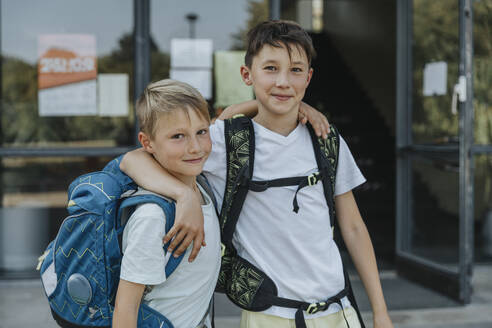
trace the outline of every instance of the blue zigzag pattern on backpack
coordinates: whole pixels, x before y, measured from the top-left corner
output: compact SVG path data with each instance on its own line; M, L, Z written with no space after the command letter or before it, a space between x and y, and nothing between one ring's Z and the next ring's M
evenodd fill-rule
M63 221L55 238L48 246L45 252L40 258L40 270L42 282L54 317L61 326L96 327L111 327L114 302L118 284L122 257L119 240L124 228L121 218L124 208L130 210L140 203L155 202L163 208L166 216L166 231L174 224L175 207L173 203L153 195L130 197L123 197L134 192L137 188L133 181L119 170L119 158L110 162L102 171L90 173L77 178L68 188L68 203L67 208L69 215ZM139 311L138 327L147 328L173 328L172 322L143 303ZM165 269L167 274L171 273L181 260L183 256L176 259L172 256Z

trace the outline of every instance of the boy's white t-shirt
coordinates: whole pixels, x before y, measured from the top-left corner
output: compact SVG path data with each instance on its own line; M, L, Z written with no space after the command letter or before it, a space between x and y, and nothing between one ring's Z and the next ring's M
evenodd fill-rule
M152 290L144 296L143 301L170 320L176 328L193 328L197 326L207 312L216 284L220 268L220 232L217 215L213 203L203 189L199 186L202 194L206 200L206 205L201 205L204 216L204 227L206 247L202 248L195 260L191 263L187 262L193 245L187 249L183 259L174 272L166 280L165 267L167 262L162 240L165 235L165 215L163 211L157 204L149 203L140 205L128 220L123 233L122 244L124 254L122 260L120 278L131 282L153 286ZM209 316L206 322L211 327Z
M278 296L308 302L319 302L337 294L344 288L344 279L342 263L338 248L333 240L328 208L323 191L322 182L318 182L315 186L302 188L298 194L299 213L293 212L293 201L297 186L270 188L263 192L248 192L233 237L233 242L240 256L246 259L266 273L275 283L278 289ZM305 176L318 171L310 135L306 126L300 124L286 137L272 131L253 121L255 134L255 151L253 180L269 180L288 177ZM212 186L220 209L222 204L226 175L226 154L224 134L224 121L218 120L209 128L213 144L212 151L204 167L204 172ZM348 192L365 181L351 154L345 141L340 136L340 147L336 179L335 196ZM296 310L273 306L263 313L294 319ZM332 304L328 310L311 315L305 314L306 318L320 317L340 310L338 305ZM351 303L345 298L341 301L345 307Z

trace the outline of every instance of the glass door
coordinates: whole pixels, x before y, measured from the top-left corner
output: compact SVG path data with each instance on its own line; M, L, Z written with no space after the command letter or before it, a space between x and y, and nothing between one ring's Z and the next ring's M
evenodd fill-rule
M397 164L397 204L396 261L399 274L450 296L462 302L469 303L473 247L473 212L472 157L470 149L473 141L472 74L472 19L471 0L407 0L398 2L398 55Z

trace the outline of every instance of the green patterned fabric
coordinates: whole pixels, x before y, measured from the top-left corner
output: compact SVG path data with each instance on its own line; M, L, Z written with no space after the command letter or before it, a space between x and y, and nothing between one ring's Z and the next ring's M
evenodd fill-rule
M245 262L241 261L239 257L237 256L232 259L231 275L227 285L227 295L231 298L240 306L246 308L253 306L253 301L256 294L264 279L263 274L259 273L257 269L251 265L247 266Z
M232 205L232 201L237 191L237 179L239 171L247 165L250 165L249 161L250 161L249 147L250 137L254 138L254 135L250 136L250 129L243 129L241 130L230 130L225 137L226 142L230 148L229 148L231 152L227 155L228 164L227 162L227 177L226 186L220 218L221 228L224 229L225 225L228 220L228 216ZM227 120L232 121L233 119Z
M329 161L331 169L333 167L333 173L336 172L337 165L338 161L339 145L339 137L334 127L332 127L331 132L326 139L318 138L318 143L321 150L325 157ZM330 181L332 185L332 190L335 191L335 181L336 177L335 174L330 174Z
M226 293L227 289L227 283L230 279L232 265L232 261L235 256L237 256L234 251L232 247L226 247L223 255L221 259L221 267L216 287L216 291L222 293Z

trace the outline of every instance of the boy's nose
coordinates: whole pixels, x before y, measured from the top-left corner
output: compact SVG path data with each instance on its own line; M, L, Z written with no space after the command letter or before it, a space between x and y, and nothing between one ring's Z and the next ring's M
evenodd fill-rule
M201 151L201 146L197 138L195 137L191 137L188 146L188 151L191 153L197 153Z
M288 82L288 77L286 73L280 72L281 73L277 74L276 85L278 87L287 87L289 83Z

